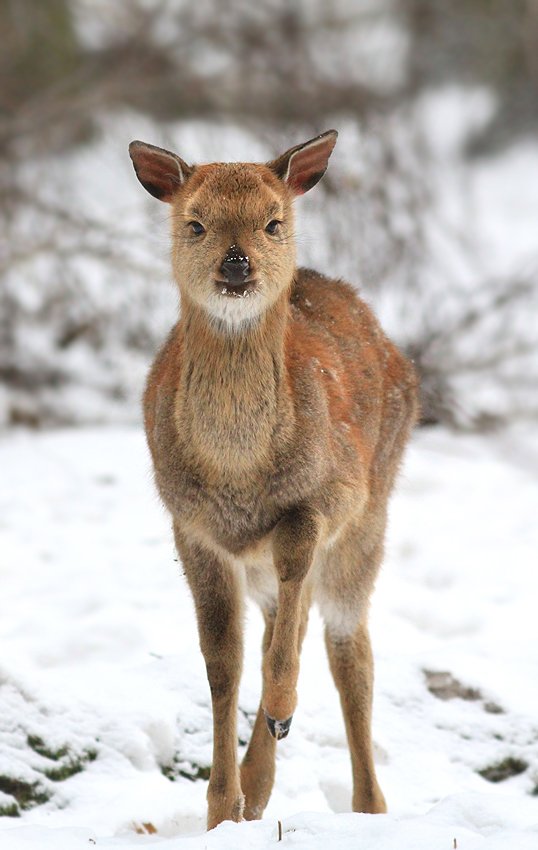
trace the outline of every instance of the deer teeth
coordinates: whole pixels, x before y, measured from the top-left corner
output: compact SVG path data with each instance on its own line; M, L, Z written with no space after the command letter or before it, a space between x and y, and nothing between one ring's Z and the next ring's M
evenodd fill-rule
M247 289L243 290L242 292L238 292L225 286L221 290L221 295L232 296L235 298L246 298L251 295L251 291Z

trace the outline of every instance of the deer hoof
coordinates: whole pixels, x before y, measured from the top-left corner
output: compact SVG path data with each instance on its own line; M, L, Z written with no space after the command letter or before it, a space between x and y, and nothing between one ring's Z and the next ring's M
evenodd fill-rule
M293 715L285 720L277 720L271 717L265 712L265 717L268 728L271 734L276 740L280 740L284 738L288 735L293 717Z

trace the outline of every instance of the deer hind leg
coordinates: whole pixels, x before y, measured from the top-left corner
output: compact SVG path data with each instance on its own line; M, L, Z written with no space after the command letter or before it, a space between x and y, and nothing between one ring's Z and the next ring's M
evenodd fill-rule
M213 758L207 794L208 804L207 826L210 830L224 820L241 821L244 801L241 789L237 753L237 720L238 692L242 663L242 634L243 590L239 577L232 568L209 551L196 544L192 546L186 542L179 531L175 529L176 543L193 596L197 615L200 645L205 660L213 707Z
M386 804L375 773L371 735L373 680L373 660L367 624L368 599L381 557L382 545L374 546L357 564L357 546L360 536L354 529L328 556L324 572L329 578L320 598L320 609L326 623L325 638L330 667L340 698L351 756L353 783L352 811L371 813L386 812Z
M381 432L370 478L369 500L362 516L348 527L342 537L327 555L322 580L320 607L326 623L325 637L331 671L339 692L350 750L353 779L352 809L359 812L381 813L386 811L386 803L376 778L371 741L371 725L373 682L373 659L367 623L369 599L382 558L387 504L403 449L417 415L417 402L414 376L408 369L400 384L385 401Z
M278 740L287 736L297 701L296 688L299 670L299 653L303 607L306 603L305 579L313 562L323 520L320 513L306 504L289 511L279 522L275 528L273 540L273 550L274 564L278 580L278 593L277 608L271 643L263 659L262 671L263 677L262 704L269 732Z
M260 703L249 745L241 766L241 786L245 796L244 819L249 820L256 820L261 818L269 800L273 788L275 773L276 739L269 731L267 727L266 717L262 701ZM262 653L264 658L270 646L273 635L275 620L275 610L264 610L265 628L262 646ZM299 653L306 630L308 617L309 600L303 599L299 637Z

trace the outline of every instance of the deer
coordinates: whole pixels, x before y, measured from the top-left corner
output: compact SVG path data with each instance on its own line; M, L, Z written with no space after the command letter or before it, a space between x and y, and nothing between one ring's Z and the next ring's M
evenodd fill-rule
M151 367L143 399L144 422L157 488L172 520L175 545L194 601L200 646L205 662L213 712L213 754L207 793L207 829L222 822L261 819L274 785L276 745L288 735L296 706L300 653L311 605L316 603L323 619L329 665L340 698L352 767L352 807L355 812L384 813L387 807L375 771L371 733L373 662L368 626L369 601L383 555L388 500L405 447L418 414L417 381L413 366L383 332L374 314L350 284L296 265L293 201L314 187L325 173L338 133L331 129L266 163L231 162L190 165L173 152L135 140L128 147L138 180L151 195L170 206L172 271L181 296L179 317ZM260 606L264 621L261 700L243 762L238 761L237 713L243 651L243 622L247 596Z

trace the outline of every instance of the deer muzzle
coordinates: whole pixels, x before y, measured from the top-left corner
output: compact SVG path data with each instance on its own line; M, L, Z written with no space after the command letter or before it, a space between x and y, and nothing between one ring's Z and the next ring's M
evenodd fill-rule
M221 294L239 297L244 297L250 294L256 288L256 281L251 277L251 267L249 257L244 253L240 247L234 244L228 250L221 264L219 272L222 276L221 280L217 281L217 285L221 287Z

